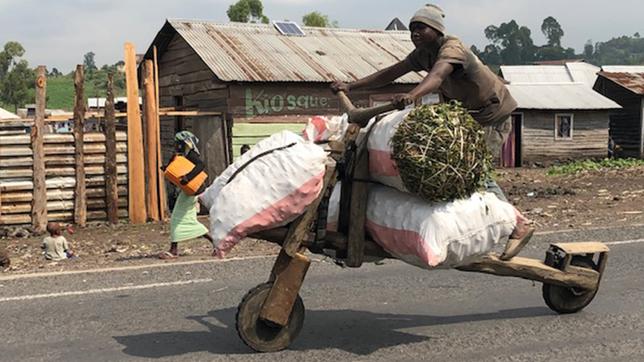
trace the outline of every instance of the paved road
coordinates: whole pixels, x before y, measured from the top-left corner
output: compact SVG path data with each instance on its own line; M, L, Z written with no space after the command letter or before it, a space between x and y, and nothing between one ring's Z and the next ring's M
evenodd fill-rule
M253 354L237 337L234 324L236 306L248 289L266 280L273 258L261 258L248 260L16 279L0 276L0 361L58 360L65 361L116 361L144 359L185 360L243 360L318 361L341 360L536 361L552 360L571 361L644 361L644 235L643 226L617 230L539 235L527 251L527 255L541 257L548 241L577 240L635 241L613 245L607 271L596 299L586 310L575 315L559 316L550 311L541 300L541 287L528 281L452 271L424 271L392 260L380 265L371 264L358 270L343 269L326 262L316 262L312 266L301 294L308 309L304 329L290 350L274 354Z

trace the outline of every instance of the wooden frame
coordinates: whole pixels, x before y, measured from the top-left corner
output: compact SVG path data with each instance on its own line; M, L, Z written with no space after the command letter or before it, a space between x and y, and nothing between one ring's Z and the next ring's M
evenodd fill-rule
M572 141L574 138L574 113L557 113L555 114L554 123L554 134L555 140L566 141ZM560 117L570 117L570 137L563 137L559 136Z

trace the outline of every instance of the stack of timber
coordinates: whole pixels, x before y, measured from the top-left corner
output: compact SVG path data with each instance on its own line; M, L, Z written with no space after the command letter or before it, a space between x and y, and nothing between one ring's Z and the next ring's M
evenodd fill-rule
M32 224L31 213L33 195L33 154L29 133L15 135L3 135L0 139L0 225ZM72 134L44 134L44 150L47 196L47 217L49 221L73 221L76 176L75 169L75 142ZM105 168L106 154L105 135L101 133L86 133L83 138L84 142L84 158L88 220L106 220ZM121 219L127 217L127 133L118 131L116 135L116 151L118 194L118 214Z

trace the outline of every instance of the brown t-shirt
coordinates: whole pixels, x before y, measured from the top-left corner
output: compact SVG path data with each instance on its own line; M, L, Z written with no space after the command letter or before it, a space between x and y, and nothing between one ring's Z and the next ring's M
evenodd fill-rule
M456 37L447 36L442 39L442 43L438 50L431 50L424 48L417 48L404 60L416 71L431 71L434 65L442 62L446 62L454 66L454 70L444 81L438 89L445 101L458 99L471 112L473 117L483 126L496 125L506 120L517 105L501 79L479 60L477 56Z

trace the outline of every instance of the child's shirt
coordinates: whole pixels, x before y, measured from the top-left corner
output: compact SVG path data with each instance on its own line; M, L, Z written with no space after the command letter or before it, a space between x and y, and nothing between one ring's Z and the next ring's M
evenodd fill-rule
M62 236L53 237L48 235L43 241L43 248L45 251L45 257L46 259L55 261L60 260L67 259L66 251L69 250L69 246L67 240Z

